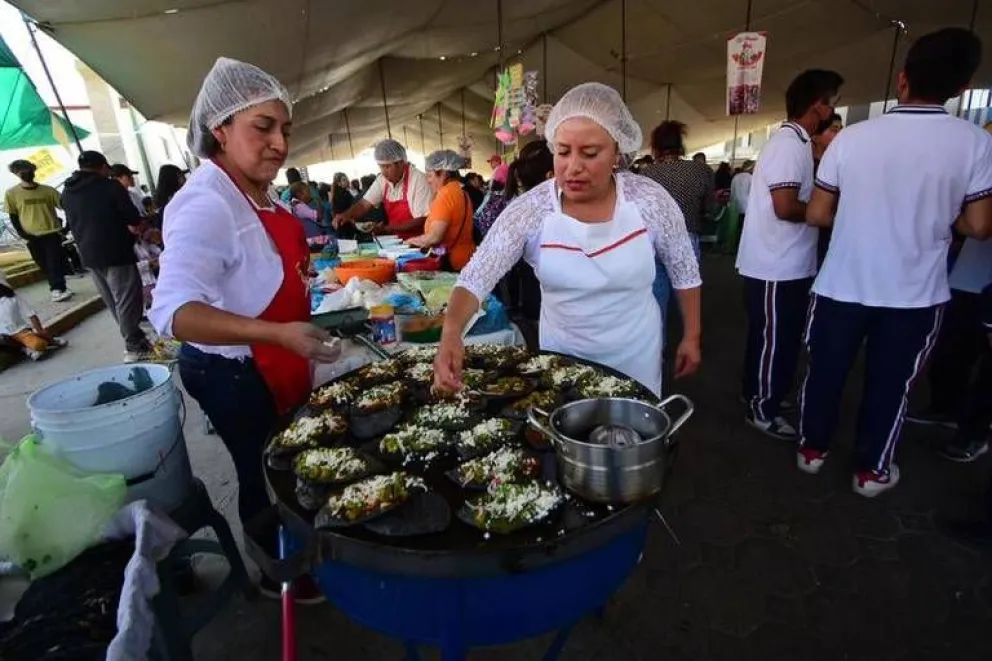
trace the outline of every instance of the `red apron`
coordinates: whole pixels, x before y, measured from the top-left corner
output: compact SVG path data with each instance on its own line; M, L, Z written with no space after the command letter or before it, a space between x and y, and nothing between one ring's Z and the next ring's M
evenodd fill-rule
M274 210L256 209L259 220L273 243L282 263L282 281L275 295L266 308L257 318L273 323L309 322L311 315L308 279L310 254L303 228L294 216L278 204ZM267 344L255 344L250 346L255 363L273 396L278 412L283 414L304 400L312 389L312 380L309 360L279 346ZM254 202L241 190L248 203L255 208ZM228 174L236 187L237 182Z
M395 201L389 201L388 196L393 185L389 181L384 181L384 185L388 187L384 189L382 206L387 219L387 227L391 227L397 224L407 222L414 218L408 202L409 175L410 167L408 163L404 173L402 195L400 199ZM418 236L422 233L418 229L394 232L401 238L405 239Z

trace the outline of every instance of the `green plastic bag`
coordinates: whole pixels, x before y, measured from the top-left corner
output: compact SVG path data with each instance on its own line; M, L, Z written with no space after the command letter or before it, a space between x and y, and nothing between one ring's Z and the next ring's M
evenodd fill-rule
M124 475L106 475L86 474L47 452L38 445L34 436L29 434L14 449L0 443L0 451L11 450L0 466L0 556L11 560L36 578L49 574L64 566L84 550L100 540L104 527L124 503L127 488Z

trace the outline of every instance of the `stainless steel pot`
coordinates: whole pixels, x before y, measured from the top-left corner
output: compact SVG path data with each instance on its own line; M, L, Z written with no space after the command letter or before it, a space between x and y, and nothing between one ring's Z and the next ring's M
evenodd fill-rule
M583 399L566 404L548 413L534 407L527 413L530 425L548 437L555 448L560 475L567 489L588 500L609 503L622 503L636 501L661 491L672 453L672 436L694 412L694 406L687 397L675 394L668 397L655 406L638 400L619 398ZM683 403L686 410L673 422L664 408L676 400Z

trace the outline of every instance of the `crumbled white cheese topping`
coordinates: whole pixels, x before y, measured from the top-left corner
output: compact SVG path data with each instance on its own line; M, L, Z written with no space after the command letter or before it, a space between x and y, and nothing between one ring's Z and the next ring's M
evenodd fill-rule
M611 396L632 394L637 392L637 385L628 379L621 378L609 375L605 375L597 379L591 380L582 385L582 390L583 394L593 397L607 397Z
M547 487L537 482L522 484L502 484L494 488L483 498L469 505L474 509L485 513L487 517L498 520L535 522L541 520L562 503L562 494L552 487Z
M503 448L492 453L467 462L460 467L460 471L464 476L479 470L491 480L506 481L515 478L518 470L527 458L524 452L518 449Z
M460 433L459 438L460 445L470 448L475 447L481 444L487 444L494 437L509 435L507 434L512 430L513 423L505 419L497 418L491 418L476 425L471 429Z
M394 487L401 485L405 487L408 492L421 491L427 491L426 484L422 478L403 472L398 472L390 474L375 476L361 481L347 487L338 495L328 498L328 507L334 512L341 512L343 508L352 505L369 505L383 499L388 491Z
M364 369L364 375L368 377L391 376L398 373L400 366L398 361L394 359L385 360L367 365Z
M567 384L573 384L585 377L596 373L592 368L584 365L571 365L566 367L554 368L548 372L548 378L555 387Z
M396 447L399 453L404 453L421 451L427 448L438 448L447 444L447 436L443 431L415 425L409 425L397 429L396 431L383 437L383 443L389 438Z
M317 468L326 469L336 474L355 474L364 471L366 467L366 463L362 457L358 455L353 448L318 448L306 451L302 454L304 466L308 468Z
M279 444L286 447L296 447L307 444L314 438L328 430L329 426L329 421L328 416L303 417L299 418L293 422L284 430L280 436Z
M419 410L415 416L417 421L422 424L457 423L468 420L472 415L470 411L465 408L460 404L447 403L443 403L424 407Z
M410 361L432 361L436 355L436 347L432 346L427 346L423 347L418 347L409 349L403 352L402 357Z
M416 363L406 370L406 375L411 379L417 381L428 381L432 380L434 375L433 366L429 363Z
M397 401L402 391L402 383L396 382L387 384L373 387L367 390L361 395L357 399L355 403L358 407L367 407L376 405L385 402Z
M557 366L561 360L559 356L548 354L543 354L532 357L520 365L521 371L532 373L543 372Z
M353 396L356 388L346 381L333 382L322 387L313 395L312 400L317 403L326 403L332 401L339 403L345 402Z

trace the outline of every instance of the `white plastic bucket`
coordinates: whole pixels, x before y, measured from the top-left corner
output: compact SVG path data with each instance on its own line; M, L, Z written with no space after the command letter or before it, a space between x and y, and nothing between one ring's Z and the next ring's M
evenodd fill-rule
M180 396L171 378L170 370L162 365L148 364L132 364L95 369L44 387L32 394L27 401L34 430L40 444L80 469L89 472L122 474L129 480L128 501L146 499L168 512L180 504L191 488L192 473L180 422ZM133 389L134 385L129 378L137 367L146 370L154 385L150 389L128 398L96 406L98 386L106 382L115 382Z

